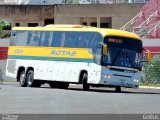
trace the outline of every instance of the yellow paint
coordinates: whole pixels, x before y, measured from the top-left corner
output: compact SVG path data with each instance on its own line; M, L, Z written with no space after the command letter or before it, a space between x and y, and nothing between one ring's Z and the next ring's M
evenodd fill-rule
M62 58L60 57L65 58L89 58L87 59L93 58L93 54L89 53L88 49L81 48L83 49L75 48L60 48L44 47L30 47L26 46L28 47L22 46L12 46L8 48L10 49L9 50L8 55L23 56L32 56L47 57L53 57ZM51 54L53 50L60 51L66 51L71 52L71 53L75 51L76 53L76 55L75 56L71 56L67 54L61 54L59 55Z

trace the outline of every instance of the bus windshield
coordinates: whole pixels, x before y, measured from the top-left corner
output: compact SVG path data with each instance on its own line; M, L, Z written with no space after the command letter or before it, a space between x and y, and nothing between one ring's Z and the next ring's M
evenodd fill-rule
M108 52L107 56L103 56L103 60L102 61L103 65L117 66L133 68L137 69L141 69L142 65L142 42L139 40L130 39L126 38L114 37L108 37L105 41L108 47Z

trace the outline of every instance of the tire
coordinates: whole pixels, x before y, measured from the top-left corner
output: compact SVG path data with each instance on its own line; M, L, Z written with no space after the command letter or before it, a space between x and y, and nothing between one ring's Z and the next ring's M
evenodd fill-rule
M121 93L121 87L119 86L118 85L115 89L115 90L117 93Z
M86 73L84 73L82 78L83 88L84 91L88 91L90 88L90 86L87 82L88 77Z
M27 81L27 86L30 87L40 87L41 85L41 83L37 81L34 80L34 71L33 70L29 70L27 73L26 79Z
M18 79L19 83L21 87L27 87L27 82L25 72L24 70L20 72Z

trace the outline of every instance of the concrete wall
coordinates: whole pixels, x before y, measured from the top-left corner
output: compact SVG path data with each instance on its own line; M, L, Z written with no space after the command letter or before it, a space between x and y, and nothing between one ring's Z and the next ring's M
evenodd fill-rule
M40 6L32 5L0 5L0 19L6 20L12 23L12 26L15 26L15 23L20 23L20 26L28 26L28 23L38 23L40 27L45 25L44 24L45 19L50 18L54 19L55 23L58 24L81 24L83 19L94 20L91 18L95 18L96 22L101 22L102 18L107 20L109 18L111 22L111 27L120 29L119 28L122 26L137 14L138 14L141 8L144 4L94 4L87 4L83 5L77 4L66 4L62 5L50 5L46 6L44 5Z
M5 69L6 71L6 66L7 60L0 60L0 81L1 79L5 80L14 80L14 81L16 80L9 77L6 76L6 72ZM0 39L0 47L8 47L9 45L9 43L10 39ZM1 77L2 77L3 78L1 78Z
M108 4L96 4L80 5L76 4L74 5L70 4L68 5L57 5L55 6L55 23L59 23L59 19L62 19L67 25L68 20L66 19L70 18L73 19L73 20L75 24L75 19L77 19L77 23L79 23L79 19L76 18L95 18L93 17L100 18L106 18L108 17L112 19L112 28L118 28L118 29L131 19L140 12L140 10L144 4ZM57 19L58 17L58 20L56 20Z
M44 26L44 20L47 18L54 18L54 6L41 6L27 5L29 6L21 5L0 5L0 19L2 20L6 20L12 23L12 26L15 26L15 23L20 23L20 26L28 26L28 23L39 23L39 26Z

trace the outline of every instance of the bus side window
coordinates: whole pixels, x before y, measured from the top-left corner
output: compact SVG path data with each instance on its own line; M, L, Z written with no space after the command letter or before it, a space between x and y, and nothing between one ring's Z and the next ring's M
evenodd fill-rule
M77 38L76 42L77 40L77 47L80 48L85 48L84 39L83 38L83 34L79 32L76 38Z
M79 40L79 32L73 32L71 36L70 47L75 48L79 48L80 47Z
M54 47L60 47L61 46L62 32L53 32L52 37L53 35L52 39L52 43L51 46Z
M50 32L41 32L41 36L40 39L41 37L40 42L40 46L47 46L45 47L51 46L52 37L52 33Z
M97 47L98 43L103 42L103 38L99 33L95 33L93 36L92 41L91 39L92 43L91 45L93 46L91 46L93 50L94 53L96 49L96 45Z
M72 39L72 32L66 32L65 35L65 45L63 46L67 47L71 47Z
M16 46L17 41L18 33L17 31L12 31L11 35L10 46Z
M43 46L43 44L45 40L45 32L41 32L40 39L40 46Z
M40 40L40 36L39 32L29 32L28 36L27 45L30 46L39 46L40 42L39 44Z
M28 31L18 31L18 34L16 39L17 41L16 40L16 45L21 46L26 46L28 35Z
M49 32L48 41L48 46L52 46L51 45L53 37L52 34L54 32Z
M79 48L79 41L78 37L79 39L78 34L80 33L76 32L65 32L65 36L62 35L62 39L61 43L62 45L61 46L72 48ZM63 41L63 39L64 39L64 40Z
M62 32L61 42L59 43L61 43L60 47L64 47L65 45L65 38L66 40L65 32Z
M29 30L28 34L27 43L27 45L30 45L31 44L31 40L32 34Z
M88 48L89 46L89 40L87 36L89 34L87 32L85 33L81 33L82 39L83 43L82 41L83 47L84 48Z

